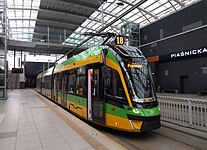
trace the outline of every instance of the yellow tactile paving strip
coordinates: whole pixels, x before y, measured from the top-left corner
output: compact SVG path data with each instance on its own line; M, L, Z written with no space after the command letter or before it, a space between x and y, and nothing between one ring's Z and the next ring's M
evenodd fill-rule
M39 98L41 100L46 104L47 104L49 108L53 111L61 118L75 131L89 144L95 149L98 150L108 150L108 148L97 140L92 136L80 127L78 126L72 121L67 117L64 115L63 111L60 110L55 108L50 101L45 98L37 93L36 94ZM113 141L101 133L99 134L105 137L103 138L106 138L111 141L110 142L118 147L118 149L120 149L124 150L126 149L117 143ZM96 132L98 132L97 130Z

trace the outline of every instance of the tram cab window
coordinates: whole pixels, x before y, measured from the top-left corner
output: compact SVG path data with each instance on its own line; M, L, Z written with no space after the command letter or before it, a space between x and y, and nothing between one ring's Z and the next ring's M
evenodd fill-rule
M117 71L112 69L110 69L109 72L109 78L105 80L105 82L106 94L111 96L118 100L122 100L126 99L126 98L123 86L119 75Z

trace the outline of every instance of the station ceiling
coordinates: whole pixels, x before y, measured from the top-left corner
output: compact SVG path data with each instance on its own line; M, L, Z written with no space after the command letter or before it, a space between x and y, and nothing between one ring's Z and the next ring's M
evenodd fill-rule
M7 0L8 10L7 12L9 21L9 36L10 40L14 40L30 42L40 42L45 34L46 36L46 42L53 43L73 47L80 43L87 38L83 33L88 32L96 32L101 29L101 27L107 24L139 2L138 0ZM201 0L147 0L145 3L125 16L123 18L104 30L105 31L115 32L119 35L121 26L128 22L139 23L141 28L163 18L170 14L174 13ZM85 47L89 47L98 44L101 39L93 38L83 45Z

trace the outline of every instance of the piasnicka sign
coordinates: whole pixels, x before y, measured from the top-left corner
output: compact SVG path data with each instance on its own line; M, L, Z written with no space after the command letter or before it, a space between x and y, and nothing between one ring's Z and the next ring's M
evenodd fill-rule
M207 48L205 47L203 48L202 48L191 50L183 51L175 53L170 54L170 58L178 58L182 57L195 55L202 54L207 54Z

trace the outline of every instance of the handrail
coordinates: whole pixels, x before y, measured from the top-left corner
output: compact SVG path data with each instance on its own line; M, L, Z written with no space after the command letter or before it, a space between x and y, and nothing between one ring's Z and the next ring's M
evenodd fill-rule
M159 106L160 104L161 115L161 119L164 121L166 121L181 125L192 128L199 129L197 130L207 131L207 100L201 99L184 98L176 97L162 96L158 96Z

